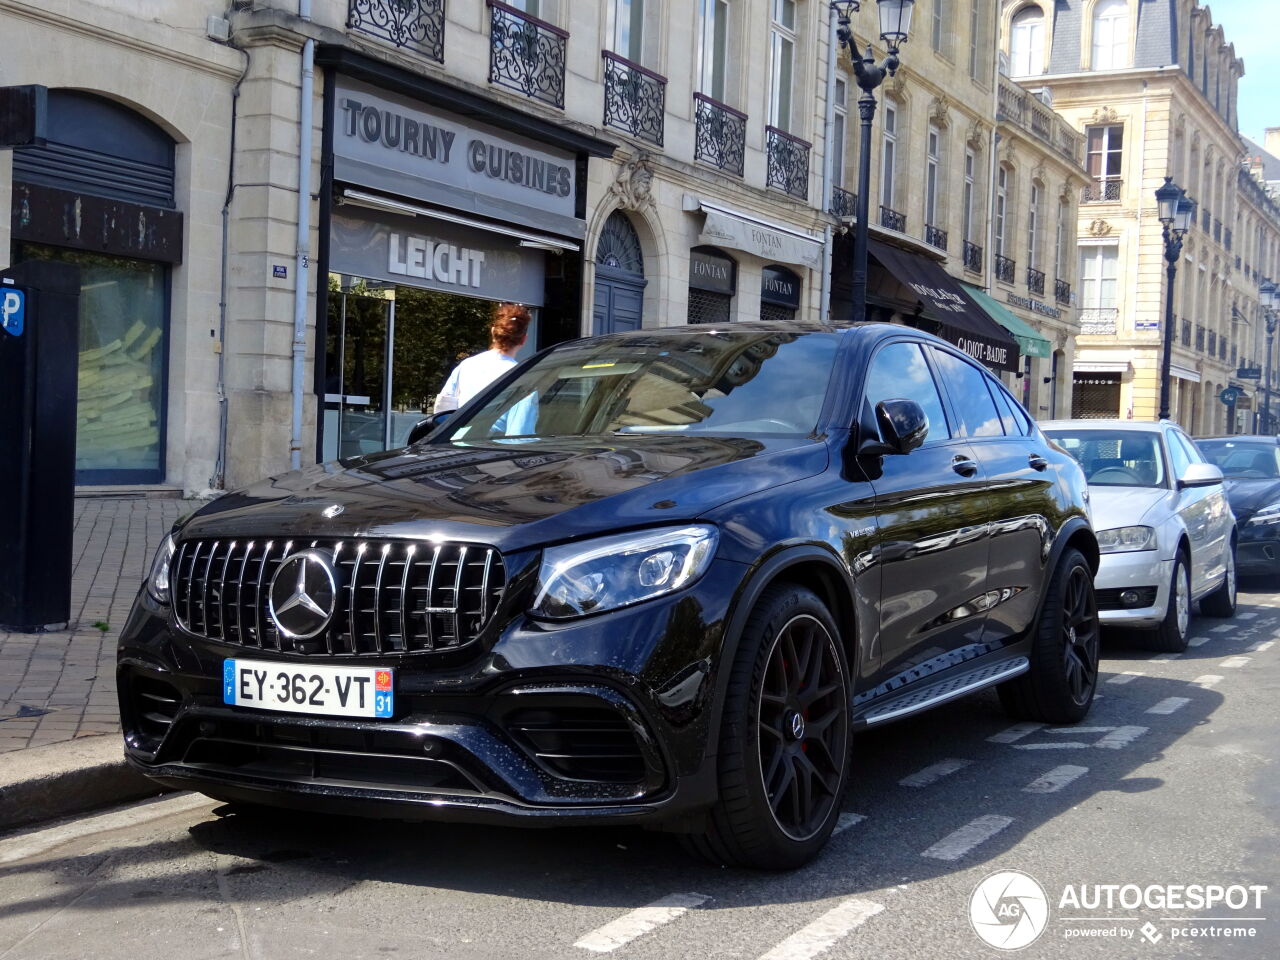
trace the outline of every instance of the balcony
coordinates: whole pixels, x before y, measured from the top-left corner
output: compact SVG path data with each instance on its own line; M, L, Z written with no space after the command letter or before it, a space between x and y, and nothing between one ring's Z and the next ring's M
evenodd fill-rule
M666 78L609 51L603 51L605 89L604 124L656 145L663 146Z
M999 91L998 120L1016 125L1065 157L1075 165L1081 164L1084 148L1084 135L1076 131L1038 98L1009 79L1001 75Z
M564 105L566 54L568 32L496 0L487 0L491 10L490 61L490 82L519 92L530 98L562 109Z
M1071 285L1066 281L1059 279L1055 279L1054 290L1055 301L1059 304L1065 306L1069 306L1071 302Z
M856 219L858 198L856 194L839 186L833 186L830 213L842 219Z
M347 28L388 42L397 47L411 50L437 62L444 63L445 0L348 0Z
M1099 336L1116 335L1118 326L1118 307L1097 307L1081 309L1081 335Z
M1011 285L1015 283L1016 268L1016 261L998 254L996 254L994 262L995 275L997 279L1007 284Z
M1192 341L1192 327L1190 321L1184 319L1181 322L1181 342L1184 347L1190 348Z
M979 245L966 240L963 246L963 260L965 270L979 275L983 269L983 248Z
M694 93L696 124L695 158L716 168L741 177L744 171L745 135L747 115L700 93Z
M1104 178L1093 181L1082 190L1082 203L1116 202L1120 200L1122 192L1123 180L1116 178Z
M1043 296L1045 291L1046 277L1045 273L1033 267L1028 267L1026 273L1026 283L1029 292L1036 295Z
M948 250L948 232L940 228L930 225L926 225L925 230L925 239L928 244L944 251Z
M778 188L789 195L802 200L807 199L809 184L809 159L811 144L774 126L767 126L767 169L766 186Z
M906 215L881 204L880 211L880 223L882 227L904 233L906 232L907 219Z

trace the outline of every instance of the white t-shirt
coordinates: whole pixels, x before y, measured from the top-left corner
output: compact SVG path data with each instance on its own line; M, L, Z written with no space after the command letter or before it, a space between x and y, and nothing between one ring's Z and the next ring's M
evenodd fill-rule
M433 413L441 413L456 410L517 364L517 360L497 350L488 350L465 359L457 365L446 380L434 404Z

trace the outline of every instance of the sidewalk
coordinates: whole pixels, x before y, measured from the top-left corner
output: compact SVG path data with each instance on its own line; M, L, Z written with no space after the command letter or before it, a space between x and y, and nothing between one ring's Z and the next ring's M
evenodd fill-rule
M0 633L0 753L22 750L99 734L114 734L119 730L114 674L116 641L155 549L176 519L196 508L200 503L175 499L80 498L76 499L71 619L67 630L40 634Z

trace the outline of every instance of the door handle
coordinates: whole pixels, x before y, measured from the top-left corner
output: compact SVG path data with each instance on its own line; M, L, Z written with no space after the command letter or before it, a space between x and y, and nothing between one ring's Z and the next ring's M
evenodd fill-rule
M953 460L952 467L955 472L966 477L972 477L978 472L978 464L973 460L958 454Z
M1033 452L1029 455L1028 460L1029 466L1033 469L1039 471L1043 471L1047 469L1048 463L1047 459L1041 455Z

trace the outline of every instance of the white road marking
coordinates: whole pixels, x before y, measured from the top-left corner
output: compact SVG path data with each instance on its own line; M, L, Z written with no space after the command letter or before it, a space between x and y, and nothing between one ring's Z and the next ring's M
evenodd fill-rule
M1211 632L1220 634L1230 632L1235 628L1229 624L1223 624L1211 628Z
M1121 726L1098 741L1095 746L1100 748L1115 749L1120 749L1130 744L1139 737L1147 732L1150 728L1143 726Z
M633 910L585 935L575 943L575 947L599 953L606 953L617 949L658 927L670 922L685 914L689 908L696 907L708 900L707 896L696 893L675 893L662 898L646 906Z
M1149 714L1171 714L1190 702L1190 698L1178 697L1170 697L1161 701L1154 705L1146 711Z
M1206 637L1197 637L1189 639L1188 646L1192 648L1196 648L1201 646L1208 642L1210 638Z
M210 808L215 807L217 802L198 794L183 793L176 796L131 805L124 809L75 820L11 837L0 842L0 863L19 861L45 852L68 842L100 833L143 824L203 807Z
M1060 790L1088 772L1088 767L1069 765L1061 765L1051 770L1023 788L1023 792L1034 793L1053 793Z
M1252 662L1252 658L1244 656L1232 656L1218 664L1220 668L1240 668L1245 666Z
M1257 612L1238 612L1235 616L1239 619L1253 619L1257 617Z
M841 813L832 834L834 836L839 834L865 820L866 816L854 813Z
M1075 741L1058 741L1060 742L1042 743L1020 744L1015 745L1015 749L1026 750L1048 750L1071 749L1081 749L1088 748L1090 745L1086 743Z
M1144 676L1143 672L1135 671L1126 671L1110 678L1105 682L1116 684L1126 684L1131 682L1136 678Z
M1225 679L1220 675L1214 675L1210 674L1201 676L1192 681L1192 684L1205 689L1210 689L1219 682Z
M1097 726L1093 727L1077 726L1065 726L1059 727L1049 728L1048 732L1059 733L1089 734L1090 733L1106 733L1116 729L1114 726Z
M970 765L971 761L962 759L949 758L925 768L899 781L899 785L908 787L921 788L931 784Z
M1176 653L1163 653L1149 658L1149 662L1166 662L1175 660L1180 658L1182 654Z
M758 960L810 960L822 953L875 915L885 910L882 904L851 896L809 924L792 934L761 956Z
M950 834L923 852L921 856L947 861L958 860L972 849L1001 831L1014 822L1014 818L1000 815L985 815L974 820Z
M1013 743L1044 727L1043 723L1023 722L1012 726L987 738L987 742L1006 744Z
M1251 652L1265 652L1271 649L1274 645L1275 641L1271 640L1263 641L1255 644L1250 648Z

